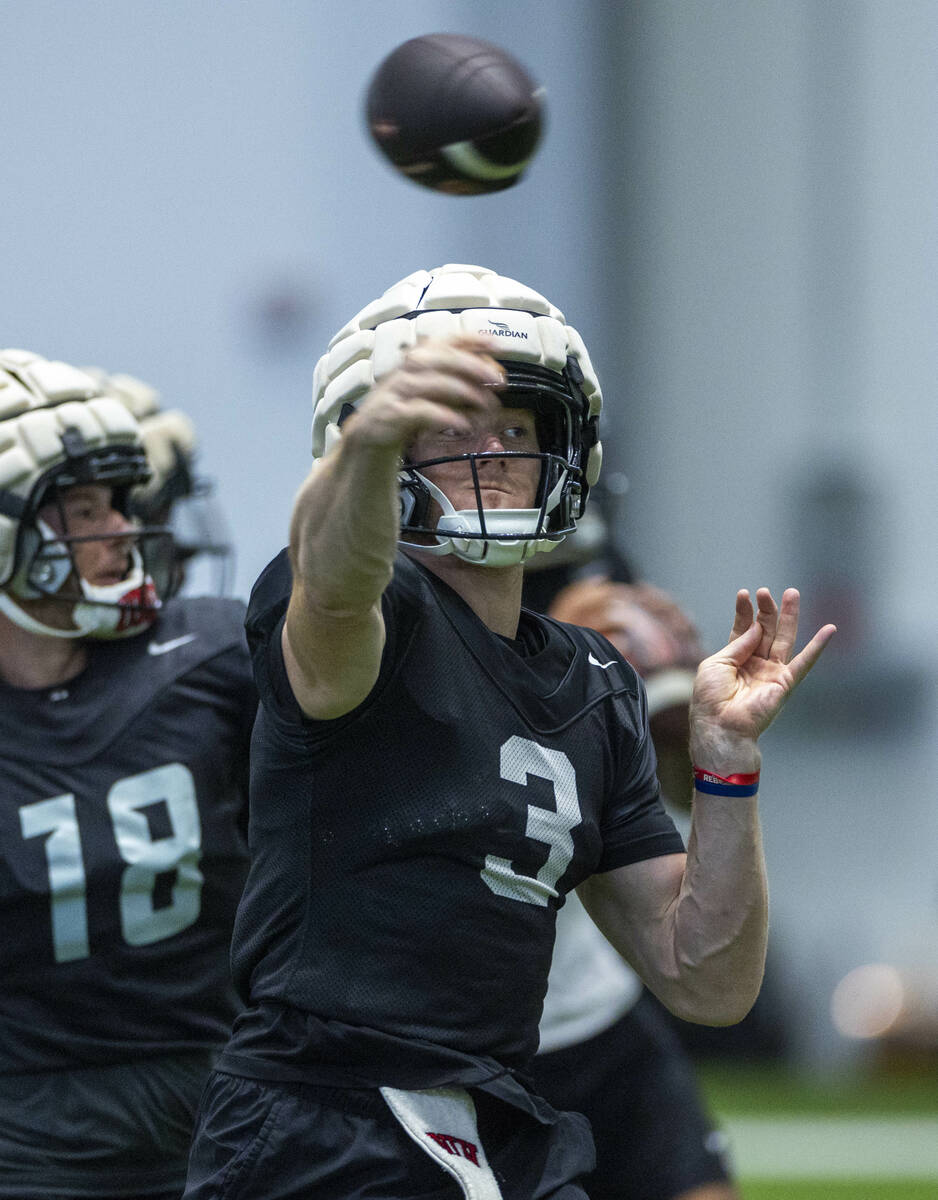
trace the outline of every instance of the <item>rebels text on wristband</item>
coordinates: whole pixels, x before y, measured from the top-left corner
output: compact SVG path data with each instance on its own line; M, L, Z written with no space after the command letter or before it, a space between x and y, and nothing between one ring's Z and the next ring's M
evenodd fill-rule
M733 797L752 797L759 791L760 773L736 774L725 777L695 766L694 771L694 786L697 791L706 794Z

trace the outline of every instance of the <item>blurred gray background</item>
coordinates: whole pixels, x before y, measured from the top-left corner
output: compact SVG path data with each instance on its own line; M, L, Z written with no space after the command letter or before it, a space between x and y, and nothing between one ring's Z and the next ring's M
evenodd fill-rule
M938 563L935 552L938 337L938 2L927 0L653 0L625 5L551 0L343 0L7 0L0 6L3 205L0 221L0 344L141 375L197 421L203 471L214 477L237 542L239 595L285 541L291 499L308 466L312 366L335 329L402 275L446 262L484 263L550 296L584 336L605 388L605 475L619 486L616 536L639 573L676 593L696 618L711 650L723 643L738 586L801 587L808 626L832 619L842 626L837 642L765 741L763 808L772 889L775 980L789 1010L797 1062L827 1070L861 1061L867 1046L836 1031L829 1008L834 985L856 966L877 961L928 974L938 969L938 786L935 775ZM395 176L364 137L361 100L373 67L404 38L439 30L479 35L509 48L548 89L549 123L539 155L520 186L492 197L442 198Z

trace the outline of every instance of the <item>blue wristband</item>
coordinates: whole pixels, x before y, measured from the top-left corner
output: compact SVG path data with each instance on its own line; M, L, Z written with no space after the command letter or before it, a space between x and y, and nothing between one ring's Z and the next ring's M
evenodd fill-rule
M695 789L705 794L733 797L752 797L758 792L760 773L737 774L726 777L694 766Z
M751 785L738 785L719 783L712 783L705 780L695 779L695 790L706 794L733 797L750 797L756 795L759 790L758 783Z

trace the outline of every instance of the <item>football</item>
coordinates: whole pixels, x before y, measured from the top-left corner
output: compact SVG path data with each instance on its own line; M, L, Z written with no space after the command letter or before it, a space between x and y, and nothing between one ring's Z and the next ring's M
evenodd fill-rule
M537 150L544 122L543 91L518 61L491 43L459 34L428 34L403 42L379 64L366 91L365 112L368 129L377 147L398 171L417 184L451 195L475 195L500 191L518 182Z

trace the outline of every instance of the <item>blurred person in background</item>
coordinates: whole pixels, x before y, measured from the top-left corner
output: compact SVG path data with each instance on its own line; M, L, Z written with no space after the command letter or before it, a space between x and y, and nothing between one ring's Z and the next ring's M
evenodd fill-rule
M197 436L191 419L177 408L163 408L159 392L149 384L127 373L108 373L97 367L81 368L111 394L120 400L139 421L142 440L152 474L148 481L134 488L130 496L131 513L141 524L169 527L173 540L173 559L177 570L173 589L184 595L226 596L233 583L235 552L227 521L216 499L213 482L198 472Z
M246 870L247 749L256 703L243 631L244 605L229 599L174 599L181 575L168 530L136 519L134 502L169 485L168 472L147 462L141 424L105 379L22 350L0 351L0 743L5 801L0 822L0 903L4 932L0 968L0 1197L176 1199L183 1187L193 1115L217 1046L225 1039L238 1006L227 963L231 929ZM192 441L184 436L170 453L191 460Z
M731 1180L724 1135L716 1129L702 1101L693 1065L660 1007L631 968L603 936L573 892L558 913L555 945L540 1027L540 1043L530 1071L537 1091L556 1107L584 1113L590 1120L596 1147L597 1169L583 1182L591 1200L736 1200L738 1193ZM585 546L588 560L579 570L586 573L551 596L550 582L532 569L525 590L556 619L597 630L632 664L644 681L661 793L681 827L690 798L693 777L688 749L690 704L696 669L704 654L696 628L672 597L647 583L626 584L591 572L609 570L628 570L607 545ZM575 564L548 560L555 587L577 573Z

